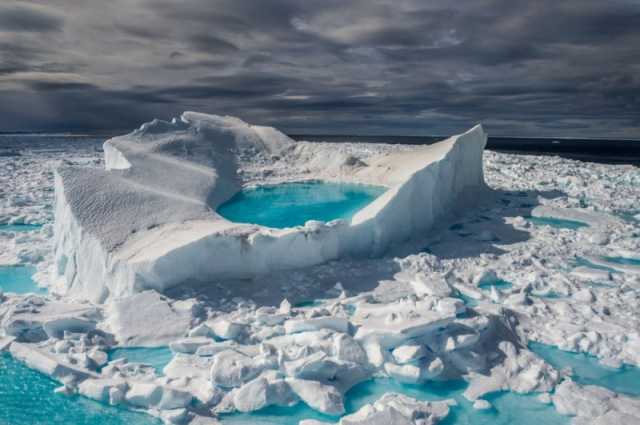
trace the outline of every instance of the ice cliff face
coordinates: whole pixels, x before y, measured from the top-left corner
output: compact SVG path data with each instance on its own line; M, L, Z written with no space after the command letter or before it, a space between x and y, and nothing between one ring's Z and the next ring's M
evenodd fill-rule
M336 157L326 145L301 147L276 129L250 125L236 118L185 112L180 119L169 122L155 120L126 135L109 140L104 144L105 169L65 167L58 170L55 179L55 277L58 291L97 302L129 295L147 289L163 290L187 281L210 281L223 278L245 278L275 270L308 266L345 256L379 256L392 245L426 231L446 215L479 199L479 191L486 190L482 170L482 154L487 138L480 126L434 145L401 152L369 155L356 151L347 158ZM386 186L388 191L354 216L350 222L338 220L328 223L312 222L291 229L273 229L255 225L233 223L216 214L216 208L247 184L259 184L275 172L281 180L326 179ZM312 158L332 158L321 164L314 164Z

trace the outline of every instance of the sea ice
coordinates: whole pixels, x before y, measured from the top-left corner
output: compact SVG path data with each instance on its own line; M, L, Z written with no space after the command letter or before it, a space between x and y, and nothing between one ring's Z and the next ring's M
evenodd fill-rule
M83 422L74 415L92 404L87 400L62 396L76 393L117 406L121 416L129 418L122 408L140 409L171 424L266 423L297 425L298 420L367 423L377 418L404 423L434 423L448 407L445 421L496 424L637 423L637 399L626 395L640 392L633 379L616 379L599 371L624 374L640 364L640 276L638 272L640 222L620 218L637 208L640 171L634 167L584 163L553 157L482 152L484 170L478 175L483 201L466 207L454 201L447 213L437 217L432 212L446 210L435 189L447 191L448 172L472 163L479 166L480 152L464 155L469 146L480 149L482 134L477 129L432 148L379 144L294 142L277 132L234 120L186 113L185 121L148 123L133 134L109 141L103 157L93 146L0 158L0 224L41 223L43 227L27 232L0 232L0 265L32 268L34 280L50 290L39 294L0 293L0 349L59 381L55 395L51 385L42 387L70 412L68 423ZM284 230L245 225L240 233L226 233L237 226L216 216L215 206L243 188L312 179L388 187L386 194L356 215L351 222L317 223ZM211 255L222 232L229 239L234 270L244 266L251 281L218 273L220 265ZM585 367L573 363L572 376L556 359L536 354L535 341L578 353L590 360ZM369 252L342 251L346 229L371 221ZM527 217L584 222L587 226L558 227L532 224ZM212 155L200 149L212 138L235 151ZM397 165L408 161L416 172L414 185ZM21 424L31 423L10 407L0 410L0 423L8 411ZM443 159L425 166L426 151L443 153ZM141 208L139 216L128 217L133 206ZM142 354L114 356L121 349ZM14 170L23 170L24 179L14 179ZM417 186L430 192L419 200ZM57 208L52 190L58 179ZM54 210L60 215L53 235ZM164 352L161 363L152 350ZM52 170L64 164L56 178Z

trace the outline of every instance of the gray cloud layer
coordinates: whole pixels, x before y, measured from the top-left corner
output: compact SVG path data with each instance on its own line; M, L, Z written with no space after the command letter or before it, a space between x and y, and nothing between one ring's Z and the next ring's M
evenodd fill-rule
M274 125L291 132L395 134L448 134L482 121L493 134L527 135L640 137L640 4L635 0L536 0L433 0L308 0L304 1L270 0L108 0L10 0L0 3L0 131L29 129L64 130L129 129L155 117L168 118L188 109L239 116L248 121Z

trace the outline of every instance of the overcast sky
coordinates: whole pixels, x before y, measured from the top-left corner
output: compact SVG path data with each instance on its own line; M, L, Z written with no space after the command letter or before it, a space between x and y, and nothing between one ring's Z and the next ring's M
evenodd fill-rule
M454 133L481 121L492 135L621 137L640 138L640 1L636 0L317 0L282 1L252 0L0 0L0 130L56 130L75 131L131 129L155 117L168 119L186 110L235 115L251 123L273 125L291 133L311 133L440 135Z

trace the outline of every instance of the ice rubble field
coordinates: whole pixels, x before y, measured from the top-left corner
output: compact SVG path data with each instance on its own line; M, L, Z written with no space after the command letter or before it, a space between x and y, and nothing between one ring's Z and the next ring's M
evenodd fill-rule
M0 423L154 423L155 419L130 412L139 409L167 423L271 423L412 424L519 423L628 424L640 422L638 369L640 365L639 302L640 278L640 171L633 167L586 163L545 156L520 156L484 151L484 178L492 191L483 196L483 204L450 213L435 226L377 258L342 259L294 270L276 270L249 280L223 279L172 287L161 296L151 289L95 303L50 278L53 265L54 168L75 164L100 170L105 166L93 143L77 144L26 150L19 156L0 156L0 225L36 224L42 227L0 229L0 277L11 266L36 267L35 281L50 288L48 294L16 294L5 291L0 302L0 349L8 351L0 357ZM337 171L346 164L366 163L376 156L411 151L410 146L296 142L295 150L272 161L267 157L243 158L240 169L256 181L271 183L298 180L303 172L288 160ZM131 349L128 361L119 355Z

